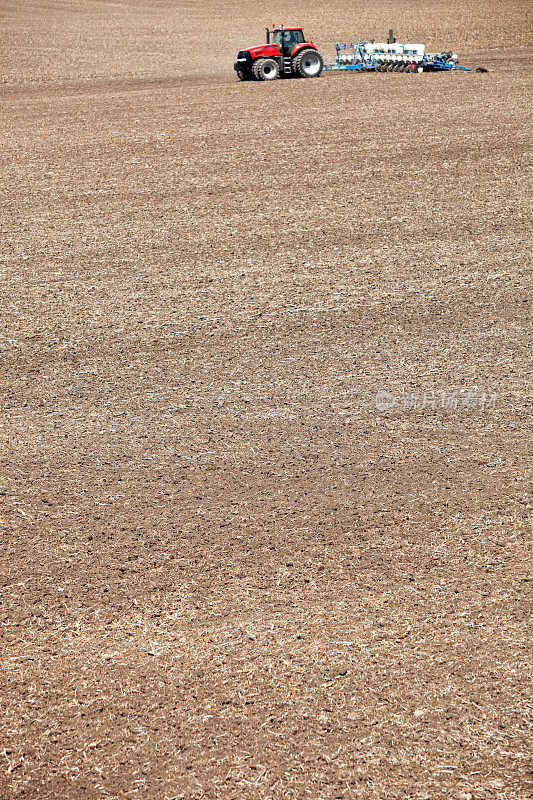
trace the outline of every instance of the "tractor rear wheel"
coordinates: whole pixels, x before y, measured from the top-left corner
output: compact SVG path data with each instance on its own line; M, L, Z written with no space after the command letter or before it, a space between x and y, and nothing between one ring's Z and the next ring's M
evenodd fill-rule
M311 49L304 49L297 54L293 60L292 65L293 74L304 78L317 77L321 74L323 67L323 59L318 51Z
M269 81L278 78L279 74L279 66L275 60L268 58L262 58L255 61L252 68L253 75L256 80Z

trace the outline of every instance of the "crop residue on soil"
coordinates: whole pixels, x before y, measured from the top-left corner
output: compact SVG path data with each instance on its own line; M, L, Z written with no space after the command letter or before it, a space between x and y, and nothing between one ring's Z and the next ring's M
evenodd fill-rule
M528 280L530 195L527 183L530 81L524 3L398 4L382 9L331 3L275 5L268 13L255 1L237 14L230 3L93 3L9 4L2 13L9 39L2 64L0 188L2 208L1 301L0 537L2 544L1 797L11 798L383 798L521 800L530 796L528 765L530 698L527 421L530 314ZM237 48L259 41L272 19L303 25L330 60L334 40L381 36L390 28L436 48L457 48L464 62L489 66L489 74L324 76L318 80L237 85L230 67ZM376 408L378 391L396 399L393 407Z

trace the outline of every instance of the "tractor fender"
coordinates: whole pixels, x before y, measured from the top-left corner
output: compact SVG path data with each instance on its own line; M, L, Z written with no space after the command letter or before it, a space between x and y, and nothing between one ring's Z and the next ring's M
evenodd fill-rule
M291 53L291 58L293 58L301 51L305 49L312 49L317 50L317 48L311 41L306 43L300 43L295 46Z

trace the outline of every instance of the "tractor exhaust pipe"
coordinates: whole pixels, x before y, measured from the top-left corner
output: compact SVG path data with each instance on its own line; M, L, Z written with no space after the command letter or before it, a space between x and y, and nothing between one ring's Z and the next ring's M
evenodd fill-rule
M266 44L270 44L270 30L267 26L266 29Z

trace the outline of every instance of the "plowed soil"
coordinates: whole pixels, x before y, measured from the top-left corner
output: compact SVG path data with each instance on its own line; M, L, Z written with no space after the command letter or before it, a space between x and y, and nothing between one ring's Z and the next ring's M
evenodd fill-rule
M531 797L528 500L530 293L530 19L526 2L299 3L159 2L8 2L0 10L3 41L0 59L1 347L0 502L2 640L0 794L3 798L324 800L332 798L522 800ZM330 62L335 40L382 39L392 25L400 41L421 41L430 49L458 49L462 63L488 67L489 73L326 75L319 79L237 84L232 68L237 49L262 41L266 24L302 24ZM389 404L375 403L379 391L389 392Z

